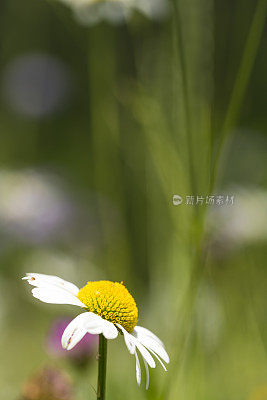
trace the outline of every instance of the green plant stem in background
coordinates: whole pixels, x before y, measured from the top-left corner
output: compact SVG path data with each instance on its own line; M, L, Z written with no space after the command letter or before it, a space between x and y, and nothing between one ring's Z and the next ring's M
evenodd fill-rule
M174 24L174 29L175 41L177 44L177 48L178 56L180 64L182 80L181 84L182 88L183 103L184 107L185 121L185 127L187 142L188 160L190 175L190 180L191 190L192 194L196 195L195 171L194 170L193 144L190 109L189 105L188 84L187 67L186 63L185 50L183 36L180 12L178 2L175 0L173 0Z
M219 141L214 158L210 184L210 194L213 191L217 177L220 158L225 141L231 130L237 121L240 112L241 106L248 84L259 46L265 23L266 13L266 0L259 0L256 7L254 15L245 45L244 51L233 89L226 115Z
M101 333L99 336L99 342L98 363L98 374L97 395L97 400L105 400L106 384L106 374L107 354L107 340Z
M115 234L116 240L114 238L114 222L111 216L112 203L119 208L124 208L124 200L123 187L121 179L121 159L119 109L115 94L117 90L117 72L116 30L107 24L93 26L88 32L88 68L90 105L88 133L91 143L91 170L92 188L96 196L96 210L103 249L100 256L99 263L106 266L106 274L114 277L117 273L123 280L127 280L129 260L127 233L122 231L123 224L119 236ZM121 269L126 273L121 277Z

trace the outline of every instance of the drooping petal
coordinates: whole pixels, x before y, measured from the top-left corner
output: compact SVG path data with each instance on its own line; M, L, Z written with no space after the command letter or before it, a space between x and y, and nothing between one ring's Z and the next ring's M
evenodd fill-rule
M102 332L106 339L115 339L118 335L118 331L114 324L106 320L104 320L103 327L103 332Z
M133 339L132 341L132 335L128 334L128 333L120 324L116 324L121 330L122 331L124 336L124 340L129 352L133 355L135 353L135 349L136 347L134 341Z
M55 287L49 287L51 288L43 287L35 287L32 291L33 296L41 301L46 303L57 304L62 304L75 305L81 307L85 307L83 303L74 295L67 291L66 290Z
M140 363L136 350L134 353L136 360L136 378L138 385L139 387L141 383L141 370Z
M135 340L135 344L138 349L140 352L143 358L148 364L151 368L155 368L156 365L154 360L152 356L151 356L149 352L138 340L139 339L134 338Z
M115 339L118 335L118 330L113 323L102 318L102 317L91 312L86 312L91 316L89 317L88 317L85 323L85 328L87 332L92 334L97 333L99 334L102 333L106 339Z
M64 280L56 276L42 274L32 273L27 273L25 277L21 278L24 280L27 280L29 284L30 284L37 287L57 287L65 290L76 296L78 295L79 289L77 286L70 282Z
M84 327L84 323L87 318L87 313L82 313L70 322L63 333L61 341L62 345L64 349L70 350L84 337L87 332L87 331Z
M100 316L90 312L86 313L91 315L89 319L88 317L85 323L85 327L89 333L90 333L94 334L96 329L97 332L99 328L100 330L101 331L97 333L102 333L105 337L107 339L115 339L118 335L118 331L114 324L104 319Z
M162 361L159 357L153 350L149 349L149 350L157 359L166 373L167 370L166 367Z
M152 368L155 368L156 364L153 358L148 351L139 341L134 335L127 332L121 325L117 324L119 326L123 333L126 345L130 353L133 354L135 353L135 348L137 348L141 354L143 358L147 361L148 365Z
M147 362L146 363L145 359L143 359L146 371L146 390L148 390L149 386L149 370Z
M123 327L118 324L124 335L125 342L128 349L130 353L135 355L136 361L136 377L138 385L140 386L141 382L141 367L136 348L139 350L142 356L146 371L146 389L148 389L149 385L149 373L148 364L146 360L147 354L150 354L146 351L147 350L142 348L142 347L143 346L136 342L138 340L137 339L126 331ZM155 367L155 365L154 360L153 360L151 356L151 358L153 362Z
M135 332L138 333L139 337L143 336L152 338L164 347L164 345L163 343L156 335L146 328L140 326L136 326L134 329Z
M140 330L135 328L133 332L133 334L138 340L141 343L149 350L152 351L162 358L166 363L169 363L169 357L166 351L162 342L158 340L155 339L156 336L148 335L146 335L145 331Z
M62 345L64 349L70 350L81 340L86 333L95 334L102 334L108 339L116 337L114 330L111 334L110 326L106 324L109 321L106 321L99 316L93 313L89 312L84 312L76 317L74 320L72 320L65 330L62 336ZM114 327L116 331L116 335L118 335L118 330ZM114 326L113 324L109 323L110 324Z

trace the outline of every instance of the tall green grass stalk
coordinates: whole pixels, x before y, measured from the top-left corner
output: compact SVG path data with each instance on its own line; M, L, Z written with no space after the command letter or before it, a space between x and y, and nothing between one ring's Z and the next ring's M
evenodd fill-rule
M266 0L258 0L245 45L243 54L236 77L231 96L222 129L214 156L210 185L210 192L211 194L218 178L219 166L224 146L225 143L236 123L239 117L241 110L243 101L252 71L264 28L266 17L266 10L267 4Z

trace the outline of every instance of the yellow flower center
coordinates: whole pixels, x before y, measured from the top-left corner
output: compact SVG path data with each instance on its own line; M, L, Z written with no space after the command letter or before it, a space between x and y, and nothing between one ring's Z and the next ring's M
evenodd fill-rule
M88 310L115 324L116 322L126 329L129 333L132 332L137 323L138 311L135 301L130 293L122 283L107 281L92 281L94 282L89 282L79 291L78 296L79 300L86 306Z

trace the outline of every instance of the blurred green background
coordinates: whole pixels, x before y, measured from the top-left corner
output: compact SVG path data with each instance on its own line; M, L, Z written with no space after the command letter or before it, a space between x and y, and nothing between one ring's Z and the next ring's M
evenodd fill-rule
M61 316L75 317L78 313L74 307L43 304L32 298L29 288L20 278L28 271L57 275L82 287L89 280L107 279L124 282L137 301L140 325L152 330L164 341L171 360L167 374L159 367L151 371L151 385L148 391L136 384L134 359L129 354L122 340L109 341L107 399L188 400L267 400L266 309L267 174L266 163L266 77L267 63L264 48L264 21L267 2L251 0L173 0L165 14L152 18L137 10L123 24L99 21L89 26L81 25L67 6L53 0L2 0L0 6L1 105L0 116L0 358L0 399L19 400L23 383L44 365L56 366L70 373L75 387L75 400L95 399L97 364L94 358L87 370L79 371L66 360L49 356L45 346L47 333L54 319ZM234 196L234 205L205 205L207 195ZM185 198L191 195L204 197L203 205L188 205ZM182 196L183 204L173 205L173 195Z

